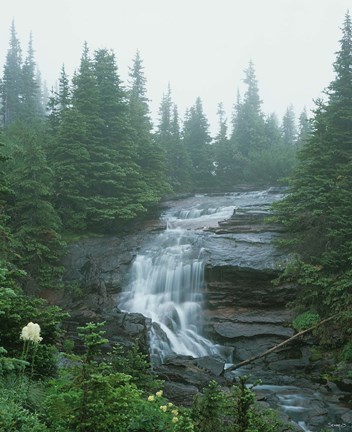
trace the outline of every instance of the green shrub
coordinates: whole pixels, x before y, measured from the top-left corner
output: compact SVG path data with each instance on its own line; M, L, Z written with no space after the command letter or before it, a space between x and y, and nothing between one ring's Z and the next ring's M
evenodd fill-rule
M347 362L352 362L352 342L348 342L344 347L342 353L342 359Z
M45 424L39 420L37 414L31 412L11 397L11 395L0 394L0 430L8 432L49 432L49 430Z
M299 315L294 319L292 324L294 328L298 331L301 331L309 328L319 323L320 319L319 315L315 313L307 311Z

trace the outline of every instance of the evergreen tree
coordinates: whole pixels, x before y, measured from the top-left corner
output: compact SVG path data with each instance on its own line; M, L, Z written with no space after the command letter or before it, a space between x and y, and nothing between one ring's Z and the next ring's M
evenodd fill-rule
M11 33L9 47L6 58L4 69L1 89L2 103L2 108L3 124L6 126L18 119L21 113L21 99L23 86L22 77L22 55L20 43L17 37L14 21L13 20L11 27Z
M209 124L203 110L201 99L198 97L195 103L186 114L184 123L183 136L184 144L190 157L191 163L191 175L193 188L201 190L206 189L214 184L214 170L212 150L211 145L210 147L211 138L209 134Z
M346 13L340 46L334 65L335 78L328 87L326 91L328 98L326 102L318 101L313 122L312 134L303 146L298 156L298 166L292 179L290 193L286 199L278 205L282 221L288 228L291 234L291 244L305 262L300 281L308 285L306 296L307 301L323 313L331 313L331 309L344 309L352 304L352 296L350 291L352 244L352 162L352 31L350 14Z
M14 196L9 184L8 175L6 171L6 162L8 161L9 157L5 155L3 150L5 146L3 139L3 134L1 130L0 131L0 204L0 262L2 266L6 266L6 264L11 258L13 247L13 237L10 231L9 226L10 219L9 212L9 208L13 203Z
M259 95L258 83L256 77L254 66L251 60L248 67L245 71L245 77L244 81L247 86L243 101L238 100L235 109L233 121L233 126L234 126L231 139L235 146L244 157L248 158L251 153L262 149L265 142L263 139L264 125L264 119L261 110L261 101Z
M34 119L37 119L44 116L44 111L41 99L42 99L40 83L38 80L39 75L38 75L34 58L34 51L33 47L32 34L30 34L30 40L29 40L27 56L23 65L22 70L21 112L21 120L30 122Z
M137 146L138 158L138 163L142 169L142 175L148 188L148 194L151 199L151 203L159 201L161 197L169 188L166 181L166 161L165 148L163 148L159 140L154 139L152 133L152 122L151 124L148 102L146 95L146 81L143 70L143 63L138 50L133 61L133 65L130 69L130 82L128 95L129 103L129 113L131 125L134 133L134 140Z
M290 105L287 109L283 118L282 125L282 134L284 143L288 146L293 146L296 144L297 136L297 130L295 122L295 116L294 109L292 105Z
M59 233L61 226L60 220L51 203L53 175L47 164L40 136L33 131L24 128L21 136L17 135L17 139L20 145L13 155L13 161L11 167L11 185L15 193L15 202L11 216L11 224L17 244L17 265L26 271L25 286L26 290L32 292L37 289L52 288L59 285L62 273L62 268L60 263L64 248Z
M307 141L310 138L312 131L311 123L307 115L306 109L304 109L300 115L299 117L298 130L296 145L298 148L302 147Z
M51 131L54 135L57 130L61 122L62 118L66 112L72 105L72 101L71 99L72 95L70 83L69 78L66 73L64 64L61 69L58 87L56 91L52 87L51 95L48 101L47 107L48 111L48 118Z
M181 136L178 111L177 106L173 103L171 95L171 88L169 84L167 91L163 96L159 111L159 123L155 138L165 150L166 156L166 169L168 181L174 192L181 192L189 190L191 182L190 173L190 159Z
M272 114L268 116L265 118L264 133L264 138L265 136L266 143L265 147L269 148L271 146L277 145L281 143L283 139L282 132L280 128L277 116L274 112Z
M91 113L87 121L90 141L88 149L90 155L88 184L89 188L89 203L88 216L91 229L106 231L116 230L118 226L144 213L148 205L155 200L141 175L141 169L137 162L138 156L136 143L132 140L133 134L130 126L128 106L126 95L119 78L114 54L105 49L101 49L95 52L93 70L97 94L95 101L91 100ZM85 106L83 113L87 110Z
M233 156L233 149L227 135L228 128L224 109L222 103L219 103L217 113L219 121L219 127L217 136L216 136L213 144L216 164L216 181L218 186L227 190L231 189L233 187L236 176L236 168Z
M169 169L168 171L172 180L173 189L178 192L190 191L191 185L191 161L185 146L184 140L182 139L180 125L178 110L177 106L173 103L172 111L172 115L170 129L170 137L169 158Z

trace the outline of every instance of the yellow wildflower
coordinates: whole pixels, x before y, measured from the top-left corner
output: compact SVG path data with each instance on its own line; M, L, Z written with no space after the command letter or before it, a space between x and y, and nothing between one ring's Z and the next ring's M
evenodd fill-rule
M160 410L164 412L168 411L167 410L167 406L165 405L161 406L160 405Z
M151 402L153 402L155 399L156 398L152 395L148 396L148 399L147 400Z
M156 392L156 396L160 398L163 394L163 390L159 390L161 391Z
M178 411L179 410L175 409L171 411L174 417L175 415L175 418L178 414Z
M172 423L176 423L180 420L176 417L173 417L172 422Z

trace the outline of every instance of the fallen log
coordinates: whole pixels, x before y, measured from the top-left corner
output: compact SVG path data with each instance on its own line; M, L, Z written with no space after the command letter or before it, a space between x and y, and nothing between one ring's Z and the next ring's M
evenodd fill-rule
M262 358L294 340L303 335L315 329L329 321L335 319L340 315L335 315L331 317L330 317L307 329L295 334L295 335L278 344L262 353L252 357L239 363L235 365L233 365L226 369L226 372L229 372L243 366L251 363L258 359Z

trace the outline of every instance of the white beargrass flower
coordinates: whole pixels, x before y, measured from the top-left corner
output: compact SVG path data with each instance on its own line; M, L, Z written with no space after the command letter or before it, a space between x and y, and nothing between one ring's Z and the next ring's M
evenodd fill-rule
M31 322L30 322L26 325L28 326L23 327L20 337L20 339L24 340L25 341L31 341L35 343L37 343L41 342L43 338L39 335L41 330L39 324Z

